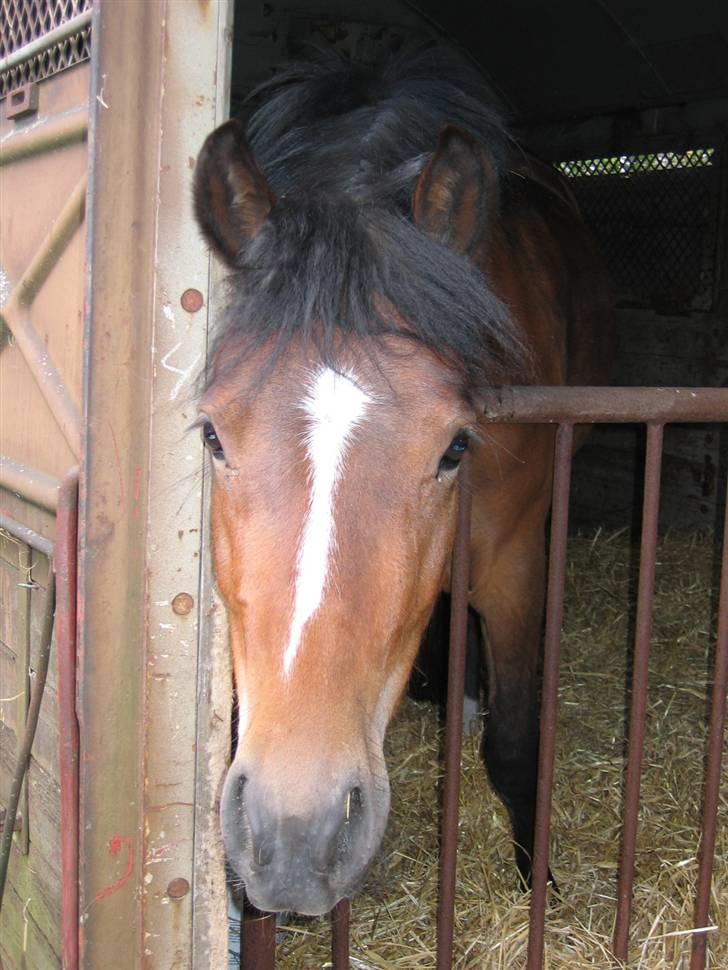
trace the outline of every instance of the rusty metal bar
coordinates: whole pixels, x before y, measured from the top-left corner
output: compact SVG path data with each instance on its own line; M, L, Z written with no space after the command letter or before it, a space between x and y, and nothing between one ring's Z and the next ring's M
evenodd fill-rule
M52 228L14 288L6 304L0 308L0 316L11 331L24 358L53 416L56 420L74 455L79 458L81 451L81 423L78 409L49 355L47 347L35 329L30 318L29 308L35 297L83 220L86 194L86 176L79 181L63 207Z
M713 685L705 782L701 843L699 857L698 885L694 913L694 928L690 970L703 970L706 959L706 928L708 924L712 874L714 859L717 815L722 767L722 754L726 712L726 696L728 692L728 503L724 524L723 547L717 635L713 676Z
M11 516L4 509L0 508L0 528L5 530L16 538L40 552L49 558L52 558L54 550L54 545L52 541L40 535L31 529L16 520Z
M17 618L17 633L18 649L16 665L18 698L17 703L17 735L20 739L20 728L27 723L28 712L31 698L31 682L30 678L31 658L31 612L32 572L33 558L31 549L26 543L20 543L18 549ZM29 807L27 777L23 781L17 817L21 820L20 830L17 834L17 843L23 856L29 853L29 828L28 823Z
M649 655L652 630L652 619L663 436L663 425L659 423L648 424L639 575L629 730L628 756L624 800L624 820L617 895L617 911L613 944L614 956L623 961L627 960L629 928L631 915L641 774L645 730Z
M92 10L88 9L4 57L0 62L0 74L13 67L20 64L60 42L84 30L91 22Z
M76 711L76 618L78 496L79 468L75 467L64 476L58 495L55 566L57 590L56 611L56 633L59 740L62 898L61 903L62 970L77 970L79 961L79 897L78 892L79 858L79 729Z
M461 463L459 478L458 510L451 579L451 617L448 670L447 707L442 805L441 838L437 924L437 970L450 970L452 963L460 781L467 628L467 611L469 595L470 528L472 497L470 473L470 456L466 453Z
M694 422L728 420L728 388L698 388L604 387L572 387L568 386L530 387L506 387L487 390L484 394L484 419L500 422L546 423L647 423Z
M61 483L57 478L42 471L17 462L6 455L0 455L0 487L17 494L33 504L50 511L55 511L58 503L58 489Z
M84 105L67 112L44 119L42 124L35 124L30 127L19 127L5 136L0 154L0 167L11 164L20 159L37 155L64 147L75 142L81 141L86 137L88 129L88 106Z
M84 217L87 183L87 178L85 174L78 181L55 220L51 229L36 252L15 286L2 313L10 311L17 306L30 306L53 268L82 223Z
M550 822L554 765L561 636L562 631L571 469L571 457L573 449L573 424L561 424L557 432L554 463L554 476L545 628L538 779L537 791L527 965L527 970L538 970L542 967L549 850Z
M350 912L350 903L349 899L342 899L334 908L331 913L332 929L332 964L333 970L349 970L350 965L349 952Z
M259 911L246 905L241 915L240 932L241 949L240 958L240 970L275 970L276 956L276 915Z
M46 345L33 326L27 309L17 305L8 305L0 314L11 331L41 393L75 457L79 458L81 450L81 423L78 408L71 398L62 379L50 357Z

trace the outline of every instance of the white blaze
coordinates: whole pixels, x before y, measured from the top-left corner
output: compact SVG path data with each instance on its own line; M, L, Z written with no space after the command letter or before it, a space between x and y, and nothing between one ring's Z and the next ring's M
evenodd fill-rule
M283 657L284 674L289 674L297 653L305 625L320 606L328 578L331 553L335 542L334 499L337 484L342 474L347 447L354 429L361 420L371 399L350 376L325 368L318 373L312 382L309 394L302 403L308 422L306 444L310 467L311 492L296 564L294 608L289 638Z

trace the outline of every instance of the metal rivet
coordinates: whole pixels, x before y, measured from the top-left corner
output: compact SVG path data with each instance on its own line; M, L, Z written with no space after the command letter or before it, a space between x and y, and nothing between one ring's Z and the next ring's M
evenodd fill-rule
M188 288L183 293L181 297L181 304L184 310L190 313L197 313L202 307L204 302L202 294L199 290L192 288Z
M167 894L170 898L177 899L183 898L190 891L190 884L184 877L179 877L170 881L167 888Z
M173 611L176 615L186 615L190 613L194 605L193 597L189 594L185 592L181 592L174 597L171 604Z

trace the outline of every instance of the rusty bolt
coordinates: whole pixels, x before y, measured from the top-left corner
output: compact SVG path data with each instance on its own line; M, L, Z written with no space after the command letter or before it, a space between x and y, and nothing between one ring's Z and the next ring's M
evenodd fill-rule
M167 888L167 895L173 899L181 899L190 891L190 883L184 877L178 877L170 881Z
M190 313L197 313L202 307L204 302L202 294L200 291L194 288L188 288L183 293L181 297L181 304L184 310Z
M189 593L181 592L174 597L171 604L174 613L181 616L189 614L193 608L194 602L193 598Z

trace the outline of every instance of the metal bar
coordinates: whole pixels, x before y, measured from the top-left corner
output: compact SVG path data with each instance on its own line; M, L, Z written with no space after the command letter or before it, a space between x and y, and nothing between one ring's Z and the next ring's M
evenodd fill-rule
M0 910L2 905L17 810L24 778L28 767L48 671L53 627L55 596L55 578L52 570L49 577L39 653L24 736L19 751L15 769L11 782L7 808L0 847Z
M275 970L276 958L275 954L276 942L276 920L275 915L259 911L251 907L246 906L241 916L240 932L241 948L240 970Z
M85 173L77 183L60 211L51 228L13 289L7 304L2 310L3 314L14 311L17 307L30 305L41 288L83 221L87 187L87 178Z
M0 74L26 61L69 37L81 32L91 24L92 10L88 9L8 55L0 61Z
M546 611L537 794L527 961L527 970L538 970L542 967L549 850L550 822L554 764L561 635L562 631L571 469L571 459L573 448L573 424L562 424L557 431L554 464L554 476Z
M350 900L342 899L334 908L331 913L332 943L332 964L333 970L349 970L350 965L349 952L350 917Z
M623 423L728 421L728 388L573 387L555 386L551 387L506 387L487 390L483 395L485 420L499 422L549 423Z
M458 509L451 577L451 611L448 671L447 708L442 806L441 839L437 925L437 970L450 970L452 962L459 803L467 625L467 613L469 593L470 526L472 498L470 471L471 457L466 453L461 463L459 476Z
M18 543L18 562L19 580L17 585L18 634L17 677L17 737L20 741L21 730L26 726L31 696L30 668L31 662L31 587L32 553L30 547L24 543ZM28 819L29 808L27 778L23 781L18 814L21 821L20 829L17 833L17 842L23 855L27 855L29 850Z
M0 508L0 528L4 530L28 545L50 558L53 556L54 546L52 542L16 520L11 516L4 509Z
M81 447L81 423L78 408L69 395L64 382L49 356L47 347L33 326L27 309L8 305L0 314L11 331L41 393L75 457L80 457Z
M17 462L5 455L0 455L0 487L16 494L35 505L50 511L55 511L58 503L58 489L61 483L57 478L42 471Z
M79 458L81 451L81 423L78 408L68 393L66 386L49 355L47 347L33 326L28 309L40 289L83 220L86 194L86 176L79 181L61 211L52 228L14 288L7 302L0 310L0 315L13 334L20 350L49 408L75 456Z
M79 730L76 709L76 619L78 493L79 468L75 467L64 476L58 496L55 567L57 588L56 625L57 676L61 818L61 869L62 875L61 920L62 970L77 970L79 959L79 912L78 889L79 861L78 853L79 839Z
M29 127L18 127L4 137L0 146L0 167L11 164L21 159L57 149L82 140L86 137L88 129L88 106L84 105L65 113L49 117Z
M640 790L641 771L645 732L649 653L652 630L652 618L663 435L663 424L649 423L647 431L647 442L639 575L629 730L628 757L624 801L624 821L617 895L617 911L613 944L614 955L623 962L627 959L629 929L631 914Z
M717 635L713 677L713 683L703 810L702 835L699 857L698 885L694 913L694 928L690 970L703 970L706 959L706 928L708 924L712 874L714 859L717 815L722 765L722 753L726 711L726 696L728 692L728 511L725 516Z

